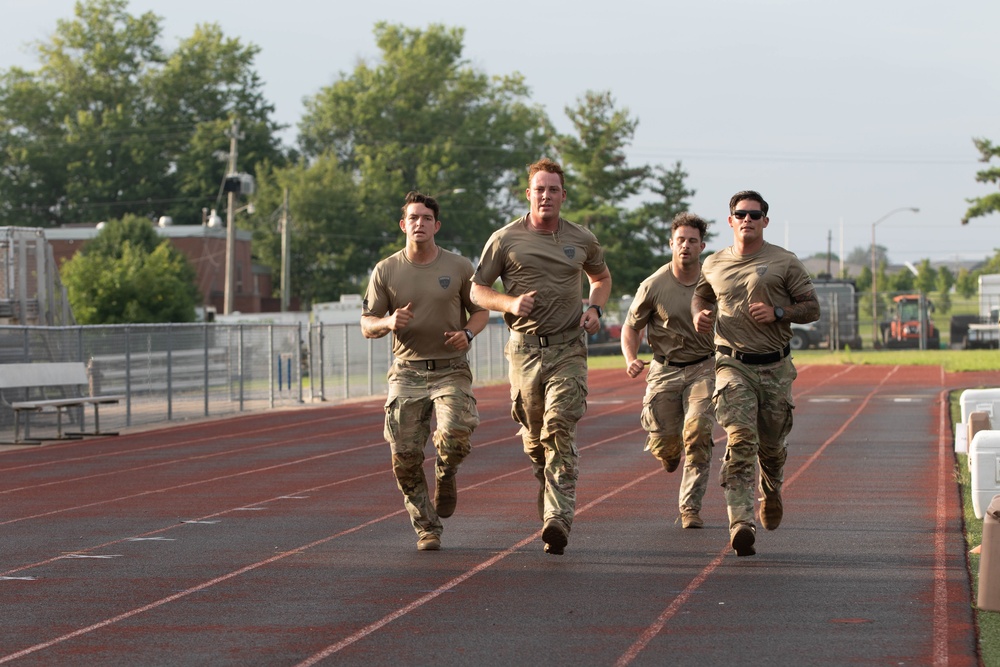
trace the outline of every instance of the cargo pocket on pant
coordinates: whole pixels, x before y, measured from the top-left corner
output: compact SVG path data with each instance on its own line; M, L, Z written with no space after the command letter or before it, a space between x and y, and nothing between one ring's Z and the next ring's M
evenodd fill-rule
M399 434L399 402L398 397L390 397L385 404L384 408L385 414L383 436L386 441L391 445L397 442Z

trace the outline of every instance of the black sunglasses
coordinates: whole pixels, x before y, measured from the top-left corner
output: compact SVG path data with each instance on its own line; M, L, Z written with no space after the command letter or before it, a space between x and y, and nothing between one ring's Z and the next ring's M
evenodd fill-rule
M741 220L748 216L753 220L760 220L764 215L762 211L758 210L738 210L733 211L733 216L736 218Z

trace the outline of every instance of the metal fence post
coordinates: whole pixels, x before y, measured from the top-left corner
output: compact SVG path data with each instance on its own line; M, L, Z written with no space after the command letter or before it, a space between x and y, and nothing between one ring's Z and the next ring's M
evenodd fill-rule
M207 322L202 326L204 327L203 338L203 362L204 382L203 386L204 392L204 416L209 416L209 388L210 384L209 375L209 326Z
M126 426L131 426L131 406L132 402L131 381L131 348L130 327L126 325L125 330L125 383L126 405Z
M172 421L173 411L173 385L172 381L173 365L172 353L173 351L173 330L174 328L172 324L168 324L167 346L166 357L166 371L167 375L166 380L167 417L168 421Z
M343 340L344 390L344 398L346 399L350 397L350 376L349 353L349 342L348 325L345 324L340 326L343 333Z
M320 401L326 401L325 390L325 332L324 325L321 321L319 324L319 335L318 339L319 353L319 363L320 393Z
M368 339L367 370L367 386L369 395L374 394L374 339Z
M274 379L274 361L277 361L278 367L278 379L280 385L281 377L280 358L275 359L274 341L273 330L273 325L268 325L268 353L269 385L269 407L274 408L274 396L275 392Z
M238 360L237 367L239 379L239 390L238 395L239 413L244 410L245 387L244 384L244 324L239 324L237 330L237 346Z
M302 366L302 333L303 329L301 321L297 325L296 342L297 348L294 357L296 359L298 379L298 402L303 404L303 389Z

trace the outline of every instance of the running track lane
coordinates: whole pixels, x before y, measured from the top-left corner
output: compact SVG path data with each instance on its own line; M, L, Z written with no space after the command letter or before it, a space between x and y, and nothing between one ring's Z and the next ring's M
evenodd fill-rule
M755 649L760 627L771 628L763 654L777 664L835 664L847 661L975 664L957 506L942 378L892 369L811 367L801 369L786 483L786 518L778 532L758 534L759 556L737 560L726 547L725 512L720 490L712 486L705 504L706 531L683 531L673 522L679 476L663 473L642 450L636 417L643 386L611 372L592 373L590 409L581 427L582 471L578 517L565 558L542 555L533 511L535 486L508 418L505 387L479 390L483 425L476 435L476 449L461 471L459 511L446 524L444 551L418 555L387 466L378 402L284 413L276 430L245 418L200 426L198 439L184 428L0 455L4 476L3 519L26 517L0 530L19 535L16 566L4 551L5 576L38 578L0 581L0 599L18 614L4 614L1 662L103 664L111 662L246 664L371 664L426 661L414 646L432 646L437 664L507 664L547 655L554 664L658 663L713 664L737 646ZM839 502L824 486L821 502L812 497L812 472L828 464L838 484L852 476L880 497L903 496L909 502L851 519L857 503ZM899 478L857 460L858 451L883 442ZM219 523L184 524L164 521L178 505L190 510ZM21 475L47 468L35 495ZM853 544L882 544L881 554L858 553ZM86 474L79 474L80 460L60 466L59 457L88 458ZM911 409L897 425L887 408ZM70 501L80 493L96 504L85 507ZM879 592L877 604L862 597Z

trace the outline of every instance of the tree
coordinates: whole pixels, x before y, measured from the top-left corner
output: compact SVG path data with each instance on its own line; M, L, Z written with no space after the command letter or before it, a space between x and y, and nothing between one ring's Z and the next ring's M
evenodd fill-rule
M965 268L960 268L955 284L957 293L964 299L970 299L977 293L977 284L976 277Z
M856 247L848 254L847 263L863 266L871 264L871 246L865 247ZM889 260L886 247L881 245L875 244L875 252L876 266L882 263L889 263Z
M76 3L74 20L59 20L52 40L35 45L41 66L36 72L16 68L0 73L0 151L7 157L0 170L0 225L47 226L118 218L128 213L154 218L166 213L181 220L200 221L200 209L213 201L227 167L213 156L230 145L223 131L233 118L240 118L244 132L242 166L249 172L259 159L282 160L276 132L281 128L269 119L274 109L261 96L262 84L252 67L258 48L224 38L218 26L202 26L171 55L159 47L162 20L150 11L137 17L126 12L127 0L87 0Z
M910 270L905 268L900 270L889 278L889 290L897 293L912 292L916 285L915 277Z
M872 284L872 275L871 268L868 264L863 265L855 282L857 291L861 293L869 292Z
M369 237L359 225L358 190L350 173L341 168L334 155L326 155L309 166L304 163L268 171L255 198L258 212L253 219L255 232L254 249L261 262L277 268L281 266L281 241L278 232L285 188L289 191L290 276L294 294L306 303L336 300L340 294L361 292L360 286L383 249L396 242L399 229L396 225L384 224Z
M1000 192L994 192L982 197L966 199L971 204L961 222L964 226L973 218L980 217L993 212L1000 212ZM981 138L973 139L973 143L980 154L980 161L984 163L990 163L993 158L1000 157L1000 146L993 145L989 140ZM976 181L982 183L991 183L1000 186L1000 166L990 166L976 173Z
M568 196L564 211L566 217L594 232L604 247L606 261L614 277L613 288L615 294L634 289L657 263L653 251L645 237L646 215L630 216L626 204L627 200L643 192L652 172L649 166L628 166L625 150L632 140L638 120L630 116L628 109L618 109L610 93L590 91L565 110L576 133L557 136L555 146L566 174ZM673 192L669 177L660 172L658 184L662 190ZM662 213L658 206L655 213Z
M181 252L172 247L168 239L161 240L148 220L135 216L126 216L120 220L107 221L96 237L62 267L61 274L75 318L80 324L104 324L170 322L189 322L195 320L195 305L201 301L195 283L195 272Z
M930 294L936 288L938 273L931 266L929 259L923 259L917 267L917 273L914 285L918 291L926 295Z
M356 266L363 263L366 274L385 250L402 248L403 238L398 226L401 202L409 189L440 196L443 225L437 237L438 244L475 258L487 236L524 208L524 166L542 155L551 126L542 109L530 103L530 93L520 73L492 78L469 65L462 57L464 30L432 25L424 31L381 22L373 30L382 57L376 64L363 63L309 100L300 127L299 145L306 161L302 167L329 174L333 168L349 175L355 185L346 207L343 200L329 203L324 217L306 222L300 214L295 219L320 233L348 234L358 259L351 267L336 259L327 272L338 286L358 292L364 278ZM289 192L293 203L300 198L294 188Z
M938 301L938 308L943 313L948 313L951 309L951 290L955 282L955 278L951 271L947 267L942 265L938 269L936 275L935 286L939 294Z
M660 165L653 167L651 177L647 184L650 191L658 197L654 202L647 202L630 212L628 216L639 236L644 239L652 253L654 264L663 264L671 254L670 245L672 219L678 214L689 210L689 199L695 195L696 191L686 187L685 180L689 175L678 160L670 171ZM703 240L707 242L715 235L711 232L707 232Z

